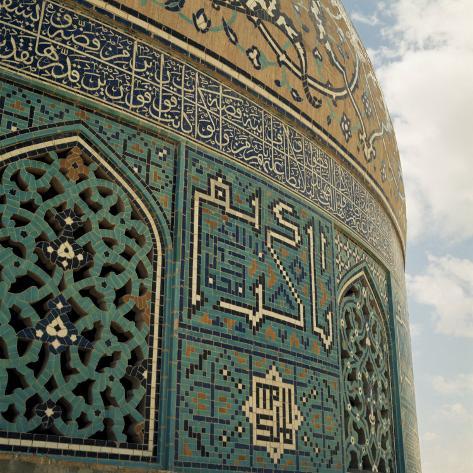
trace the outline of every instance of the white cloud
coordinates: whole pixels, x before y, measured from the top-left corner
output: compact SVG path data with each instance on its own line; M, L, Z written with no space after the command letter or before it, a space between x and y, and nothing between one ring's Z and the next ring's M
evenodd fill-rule
M463 240L473 237L473 166L472 144L473 124L473 36L471 26L473 22L473 0L400 0L390 6L395 25L384 29L391 46L389 50L381 49L376 56L376 64L385 59L377 70L394 123L404 171L409 222L409 236L413 239L435 231L440 237L457 240Z
M444 417L444 420L452 421L458 421L461 423L468 422L473 419L473 416L470 410L469 410L461 403L457 402L452 404L445 404L441 406L439 413L440 417Z
M407 285L409 294L417 303L433 307L433 314L437 331L442 334L463 337L473 337L473 260L456 258L449 256L439 257L428 255L428 265L423 274L407 275Z
M431 413L428 430L420 437L422 449L422 464L424 473L445 473L449 472L462 473L470 473L473 462L473 450L470 445L473 445L473 430L471 426L473 422L473 416L470 409L460 402L456 402L451 404L444 404Z
M360 12L354 11L356 12L351 13L350 17L355 23L359 23L371 25L371 26L376 25L380 23L380 21L377 15L375 14L370 15L366 15Z
M399 0L392 3L389 12L396 20L395 26L385 31L386 35L397 36L393 39L407 47L412 48L429 49L436 48L440 45L448 45L461 48L473 46L473 37L471 33L471 20L473 13L473 3L469 0Z
M471 397L473 393L473 373L471 374L460 374L452 378L446 378L443 376L435 376L432 381L433 388L437 392L444 395L465 396Z

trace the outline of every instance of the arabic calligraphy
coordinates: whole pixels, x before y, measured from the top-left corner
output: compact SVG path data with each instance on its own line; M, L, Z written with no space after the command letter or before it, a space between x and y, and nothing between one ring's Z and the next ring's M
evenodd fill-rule
M0 4L0 52L1 66L37 77L161 125L226 154L282 184L313 202L347 225L385 256L388 265L393 262L394 229L383 209L358 181L308 139L294 129L246 98L208 76L132 37L47 0L19 2L15 0L3 0ZM289 28L285 23L280 27Z

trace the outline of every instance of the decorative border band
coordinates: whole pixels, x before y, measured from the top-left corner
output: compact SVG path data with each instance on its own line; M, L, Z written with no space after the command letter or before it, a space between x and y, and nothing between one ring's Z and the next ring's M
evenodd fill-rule
M129 27L160 41L206 65L213 70L217 71L244 88L253 92L272 107L276 108L282 113L291 117L317 135L322 142L329 145L333 152L347 161L365 178L370 182L370 186L385 205L397 229L401 241L405 246L405 209L400 216L392 205L391 198L383 187L366 169L362 162L343 145L340 141L312 116L301 109L297 100L293 102L279 94L274 89L259 80L249 71L238 66L233 62L165 24L161 22L159 11L150 16L139 11L139 7L132 8L126 0L75 0L101 13L105 13L124 23ZM347 16L342 3L332 2L332 6L337 5L340 13L336 20L343 19L348 26L351 36L358 38L355 30L350 27L351 23ZM391 177L396 184L396 190L404 201L404 196L398 185L398 180L403 181L400 172L390 163L388 167L390 169ZM220 0L218 8L227 8L242 11L242 6L235 2ZM388 124L383 124L380 130L374 132L371 137L377 139L385 133L386 129L393 127L387 114ZM271 49L279 50L280 46L274 43L274 38L267 32L262 34L267 40L271 39ZM356 87L356 80L352 83L347 83L345 92L352 87ZM166 5L159 5L164 11L169 10L176 11ZM365 67L357 63L355 68L358 72ZM178 10L180 17L178 22L184 18L188 19ZM372 72L368 74L372 80L376 81ZM266 29L261 22L257 28ZM367 61L366 54L359 52ZM323 91L330 96L330 90ZM252 2L239 2L248 4ZM186 2L182 1L181 6Z
M342 166L304 136L247 98L192 67L133 37L49 0L31 2L13 0L0 8L0 36L5 39L0 43L1 67L51 83L164 127L226 155L261 173L307 199L347 226L373 247L384 259L389 266L393 266L396 235L392 221L372 194Z

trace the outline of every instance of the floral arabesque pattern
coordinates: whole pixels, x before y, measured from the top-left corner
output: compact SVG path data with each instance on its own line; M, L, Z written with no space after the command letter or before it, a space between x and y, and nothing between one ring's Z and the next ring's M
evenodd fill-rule
M371 287L364 275L360 275L345 291L340 305L341 345L342 357L343 401L345 408L345 445L347 466L356 470L390 473L395 471L395 458L393 436L393 426L389 361L390 348L388 342L388 338L380 310Z
M96 441L141 444L145 441L142 428L145 418L147 383L145 368L148 352L151 298L142 295L152 292L154 250L152 233L122 186L112 179L78 147L61 151L51 150L32 158L19 159L6 163L0 170L0 344L3 354L0 369L0 429L4 431L41 434L46 441L52 436ZM142 299L147 307L135 302Z

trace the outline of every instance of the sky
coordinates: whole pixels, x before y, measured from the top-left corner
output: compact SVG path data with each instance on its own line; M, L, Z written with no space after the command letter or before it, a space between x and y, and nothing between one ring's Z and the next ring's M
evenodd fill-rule
M423 473L470 473L473 469L473 0L344 0L344 4L368 51L377 73L395 127L406 188L408 224L407 278L419 431Z

